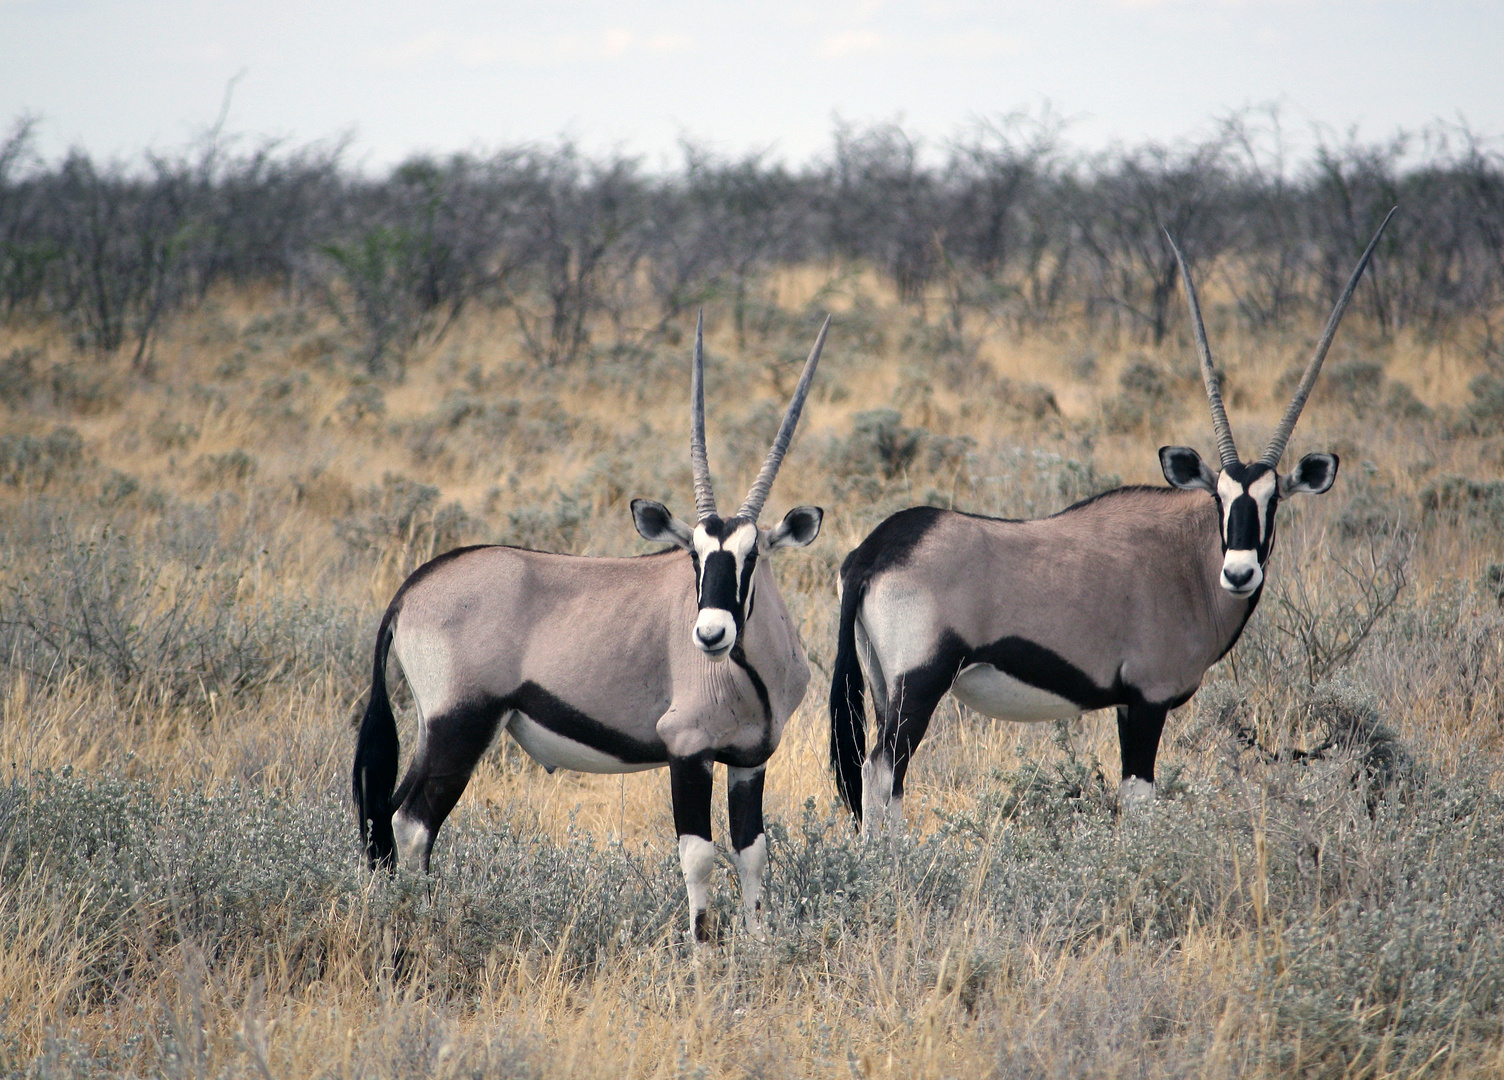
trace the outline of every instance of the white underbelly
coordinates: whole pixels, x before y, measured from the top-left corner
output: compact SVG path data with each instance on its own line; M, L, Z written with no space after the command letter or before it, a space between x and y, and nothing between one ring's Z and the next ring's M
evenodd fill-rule
M1000 671L991 665L978 663L968 666L958 674L951 689L957 699L974 710L990 717L1019 722L1037 722L1078 717L1082 712L1081 707L1062 697L1030 685Z
M642 771L665 766L668 761L651 763L627 763L609 754L558 734L531 719L521 712L513 711L507 724L507 729L518 744L534 759L550 771L559 768L595 773L620 773Z

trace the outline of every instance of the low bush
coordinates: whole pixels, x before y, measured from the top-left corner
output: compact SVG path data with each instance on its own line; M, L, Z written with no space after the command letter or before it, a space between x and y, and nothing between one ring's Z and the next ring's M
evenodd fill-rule
M274 683L332 669L351 675L365 666L355 660L358 635L354 613L329 603L277 595L242 598L242 584L249 562L242 547L224 540L207 514L184 511L123 532L109 527L75 528L66 518L39 525L40 543L34 548L25 536L11 535L0 550L5 585L0 597L0 663L46 690L78 675L120 694L140 694L175 702L207 700L210 694L246 693Z
M59 426L44 436L24 434L0 436L0 483L42 491L57 477L77 468L84 459L84 443L77 431L70 426Z

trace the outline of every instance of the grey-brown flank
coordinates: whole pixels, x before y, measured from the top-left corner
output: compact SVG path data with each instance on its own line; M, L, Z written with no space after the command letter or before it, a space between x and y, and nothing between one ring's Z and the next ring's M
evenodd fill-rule
M1120 800L1125 805L1153 800L1155 759L1166 714L1193 696L1208 668L1233 646L1259 600L1280 497L1329 490L1339 463L1335 454L1309 453L1286 475L1275 470L1343 315L1393 210L1368 245L1336 305L1290 405L1259 460L1241 462L1225 415L1195 289L1180 251L1170 239L1183 281L1222 465L1214 472L1191 447L1161 448L1161 468L1173 489L1130 487L1109 491L1046 519L1013 522L920 506L884 520L843 562L838 646L830 698L831 756L839 791L865 830L899 822L905 773L937 705L946 692L985 715L1024 722L1071 718L1086 710L1116 706L1122 768ZM876 743L868 754L864 697L870 685L876 714Z

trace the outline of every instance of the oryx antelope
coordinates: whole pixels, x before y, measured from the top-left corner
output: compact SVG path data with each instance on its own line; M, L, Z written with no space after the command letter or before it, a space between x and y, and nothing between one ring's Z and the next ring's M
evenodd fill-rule
M1153 800L1155 757L1167 712L1190 699L1208 669L1233 646L1259 600L1281 498L1328 491L1339 467L1334 453L1308 453L1285 475L1276 469L1345 310L1384 229L1380 226L1339 299L1294 395L1267 447L1255 462L1240 461L1225 413L1193 283L1174 240L1222 464L1215 472L1190 447L1166 446L1158 453L1169 488L1123 487L1095 496L1043 520L1004 520L927 507L911 507L884 520L843 562L838 646L830 702L832 764L842 797L865 830L899 822L905 772L944 693L985 715L1022 722L1072 718L1088 710L1116 706L1122 770L1120 801L1125 805ZM863 673L875 699L876 742L867 753Z
M730 837L748 930L761 934L760 896L767 857L762 810L765 765L808 685L810 669L766 558L778 550L809 545L819 533L823 510L797 506L771 529L757 522L799 419L830 324L822 326L766 460L736 515L718 516L705 449L702 318L696 330L691 383L691 455L697 522L691 527L654 500L634 499L631 509L640 535L671 548L636 558L586 558L499 546L461 548L430 561L406 579L383 616L376 640L371 691L353 762L353 791L371 867L402 862L426 871L434 839L499 727L545 767L609 773L669 767L673 810L695 941L707 941L707 890L716 852L711 839L712 763L727 764ZM419 712L419 746L395 795L399 740L385 682L389 649L401 665Z

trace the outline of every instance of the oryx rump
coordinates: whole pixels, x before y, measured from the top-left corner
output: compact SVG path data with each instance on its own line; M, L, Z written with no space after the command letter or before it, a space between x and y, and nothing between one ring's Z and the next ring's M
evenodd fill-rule
M645 538L674 545L664 552L633 558L587 558L497 546L465 548L438 557L414 572L394 596L377 634L370 699L360 733L351 779L371 865L404 863L426 870L436 835L499 727L545 767L614 773L667 766L695 940L707 940L706 891L715 856L710 827L713 762L727 764L731 854L740 874L747 925L760 933L760 899L766 854L761 807L765 765L809 683L808 664L766 558L778 549L807 546L819 533L822 510L798 506L772 529L756 522L794 431L825 339L828 319L817 339L763 468L736 516L718 517L705 456L702 323L697 329L692 374L691 454L698 514L694 527L675 519L661 503L633 501L634 524ZM404 671L419 714L419 746L395 795L399 741L385 683L389 649Z
M1116 707L1122 768L1121 801L1152 800L1156 752L1167 713L1193 696L1206 670L1234 645L1260 597L1281 497L1329 490L1339 466L1335 454L1309 453L1286 475L1276 468L1346 307L1383 230L1381 225L1338 301L1297 390L1265 452L1251 464L1239 460L1223 407L1193 283L1176 248L1222 462L1215 472L1187 446L1160 449L1161 467L1172 488L1126 487L1106 492L1043 520L1003 520L926 507L906 509L885 520L844 560L839 635L830 700L832 763L842 797L865 829L900 819L905 772L939 702L947 692L984 715L1019 721L1066 719L1097 708ZM877 725L875 744L868 755L864 693L871 686Z

